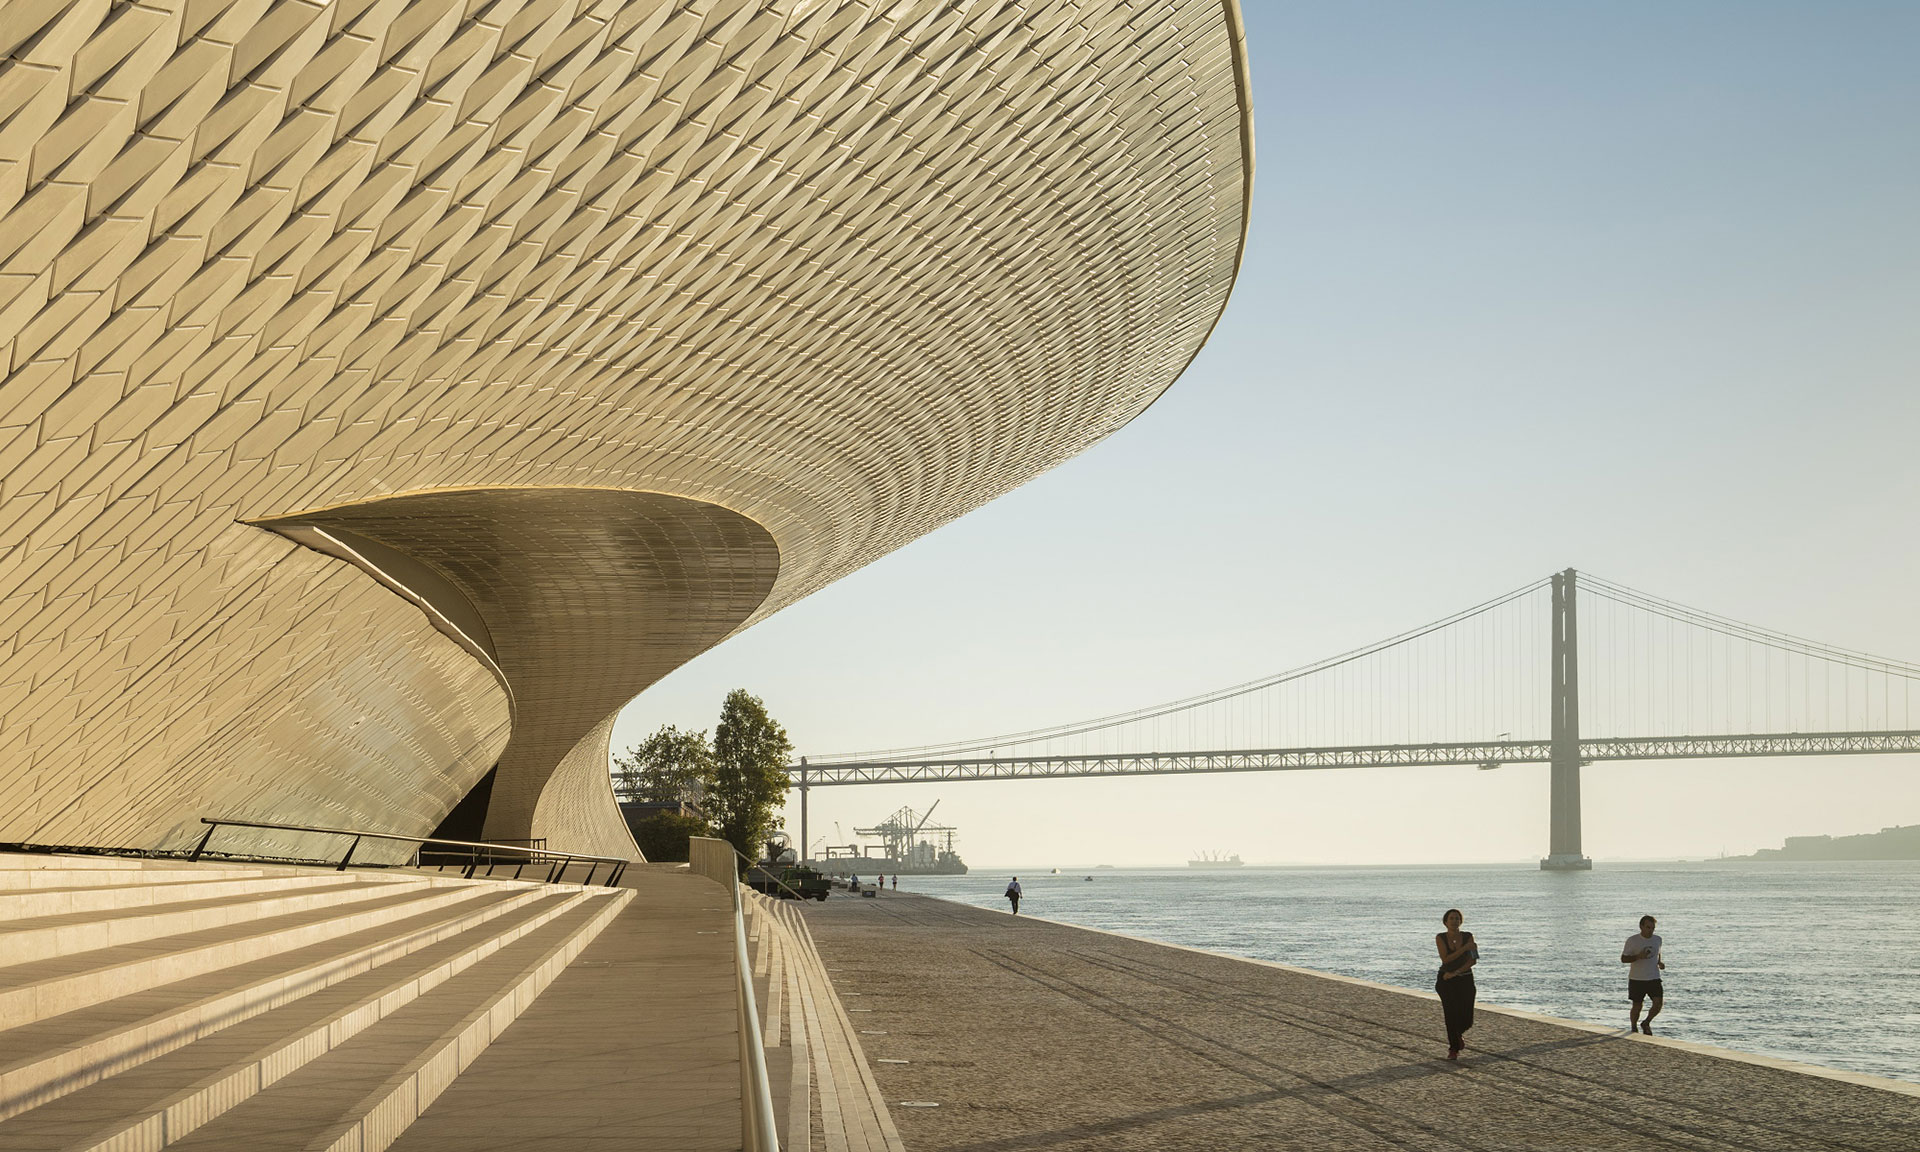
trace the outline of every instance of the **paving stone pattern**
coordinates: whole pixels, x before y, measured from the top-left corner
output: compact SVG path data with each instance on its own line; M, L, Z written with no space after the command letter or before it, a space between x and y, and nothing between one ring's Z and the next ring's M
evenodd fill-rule
M1461 1063L1448 1064L1438 1002L1381 989L898 893L875 900L836 898L806 911L813 938L846 1003L865 1008L862 1040L911 1152L1330 1150L1691 1150L1702 1152L1907 1152L1920 1147L1920 1098L1648 1042L1482 1011ZM935 1109L899 1108L906 1099L939 1102Z

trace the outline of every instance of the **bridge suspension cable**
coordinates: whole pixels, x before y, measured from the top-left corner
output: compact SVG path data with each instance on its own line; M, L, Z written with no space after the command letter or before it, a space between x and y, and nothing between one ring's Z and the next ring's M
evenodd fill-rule
M1477 620L1544 590L1549 579L1541 578L1484 602L1382 640L1343 653L1265 677L1197 695L1087 720L976 739L845 754L830 754L819 758L839 763L945 757L1046 743L1132 726L1230 702L1335 671L1435 636L1466 622ZM1437 663L1461 664L1461 653L1449 649Z
M1920 665L1842 648L1682 604L1582 572L1581 685L1583 728L1590 735L1709 735L1758 732L1877 731L1913 728L1913 688L1920 683Z
M804 843L810 787L901 782L1410 766L1546 764L1550 773L1550 848L1540 866L1561 871L1591 868L1581 846L1580 767L1597 760L1656 760L1920 752L1911 703L1920 664L1874 656L1725 617L1569 569L1428 624L1330 658L1204 694L1084 721L972 740L802 760L796 767Z
M1758 643L1781 650L1866 670L1889 673L1913 679L1920 679L1920 665L1846 649L1733 619L1649 594L1581 571L1582 590L1627 606L1681 623L1709 629L1734 638Z
M1540 740L1547 737L1550 606L1544 578L1386 639L1265 677L1178 699L1089 719L978 738L812 758L816 763L852 764L970 758L1105 757L1180 752L1398 746ZM1913 687L1920 679L1920 664L1866 654L1733 619L1583 573L1579 697L1584 732L1590 736L1639 740L1763 733L1892 731L1914 728Z

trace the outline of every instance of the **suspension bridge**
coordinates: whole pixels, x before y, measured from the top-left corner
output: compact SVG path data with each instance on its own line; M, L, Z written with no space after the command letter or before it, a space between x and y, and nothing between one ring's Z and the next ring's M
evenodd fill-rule
M1550 773L1549 848L1542 869L1583 870L1592 867L1582 848L1580 773L1583 764L1616 761L1920 752L1912 714L1920 666L1835 647L1714 614L1568 569L1449 616L1353 651L1254 681L1134 711L976 740L801 760L788 769L800 796L801 844L807 844L807 795L813 787L918 782L1432 766L1547 765Z

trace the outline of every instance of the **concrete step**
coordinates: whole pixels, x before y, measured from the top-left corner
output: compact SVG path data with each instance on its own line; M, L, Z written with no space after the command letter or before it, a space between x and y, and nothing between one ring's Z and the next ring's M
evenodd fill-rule
M292 877L193 875L191 879L154 883L137 871L118 874L100 873L113 878L110 883L0 890L0 920L17 927L21 921L44 917L147 908L198 900L212 900L258 893L285 893L340 884L341 876L334 872Z
M466 1068L385 1152L473 1152L477 1149L624 1149L667 1152L737 1152L741 1146L740 1055L731 909L722 888L702 876L655 866L635 868L625 881L636 893L632 902L515 1022Z
M140 1130L140 1139L115 1142L115 1152L144 1152L163 1147L189 1152L293 1152L383 1152L469 1063L512 1023L631 898L631 891L597 889L585 891L566 912L441 983L430 995L420 997L176 1140L153 1124Z
M97 869L75 869L53 868L38 869L0 868L0 892L7 892L51 888L106 886L131 883L162 884L224 879L239 879L265 876L274 874L258 869L183 867L178 868L113 871Z
M787 1152L810 1152L811 1072L797 975L791 957L790 931L782 915L784 902L755 893L746 896L756 975L756 992L780 1148Z
M302 877L235 895L183 901L158 907L128 907L30 917L0 924L0 968L164 938L191 932L367 900L400 889L425 887L425 881L376 881L336 874L314 885Z
M787 932L781 944L789 975L788 1001L800 1010L790 1016L790 1042L803 1050L810 1085L800 1086L797 1095L816 1106L827 1148L860 1147L882 1152L904 1152L904 1146L883 1095L867 1060L855 1026L840 999L815 946L802 909L775 902L772 910ZM804 1147L797 1134L811 1130L796 1105L787 1130L795 1136L790 1146Z
M0 873L51 869L114 872L149 870L168 870L184 868L231 868L236 866L224 861L190 862L177 858L147 858L104 855L25 852L0 852ZM240 865L245 868L257 868L253 865Z
M472 898L477 894L472 884L371 881L358 893L341 893L343 899L287 913L0 967L0 1029L8 1029L69 1012L116 997L319 943L332 937L357 932Z
M0 1127L0 1152L161 1148L176 1141L365 1032L525 939L538 936L550 925L558 925L551 939L568 939L608 905L606 899L570 889L537 891L510 911L286 1005L264 1013L16 1117Z
M466 899L451 902L438 898L426 910L246 962L122 995L0 1032L0 1120L9 1117L236 1024L492 921L542 897L544 891L533 886L475 886Z

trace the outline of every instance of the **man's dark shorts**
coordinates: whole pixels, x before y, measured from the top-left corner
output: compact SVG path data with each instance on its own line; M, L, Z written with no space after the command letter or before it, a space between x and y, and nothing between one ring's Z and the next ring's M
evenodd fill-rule
M1636 1005L1640 1004L1644 998L1650 996L1657 1000L1664 1000L1663 985L1662 979L1644 980L1637 980L1629 979L1628 998Z

